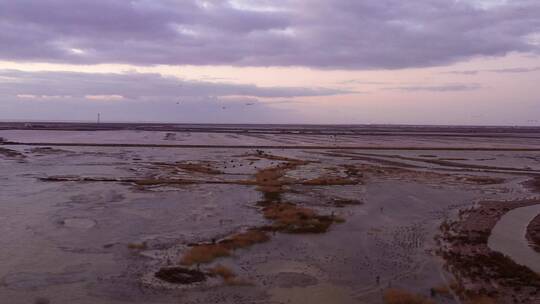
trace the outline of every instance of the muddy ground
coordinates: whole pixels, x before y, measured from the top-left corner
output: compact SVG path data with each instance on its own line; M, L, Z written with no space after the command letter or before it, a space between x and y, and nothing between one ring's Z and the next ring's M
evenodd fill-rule
M528 226L526 235L528 240L532 243L531 244L536 251L540 252L540 214L533 219Z
M516 287L529 293L518 298L523 303L538 303L534 288L518 278L512 279L512 288L495 294L484 287L496 283L496 277L469 276L448 250L455 250L473 234L463 233L464 221L474 219L487 225L477 229L484 238L499 216L512 209L516 201L534 204L538 195L531 186L540 174L540 140L532 133L496 138L479 130L469 137L464 133L425 136L417 134L337 135L264 132L246 135L242 132L132 131L128 130L78 131L4 130L0 134L7 144L0 145L0 220L3 234L0 240L0 298L2 303L194 303L394 303L395 298L414 297L425 303L466 303L470 299L506 303Z

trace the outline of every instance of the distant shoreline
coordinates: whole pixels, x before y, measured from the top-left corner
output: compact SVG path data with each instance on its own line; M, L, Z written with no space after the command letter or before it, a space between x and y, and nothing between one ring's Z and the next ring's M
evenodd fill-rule
M197 145L147 144L126 144L104 143L59 143L15 142L8 141L4 142L0 142L0 145L11 146L46 146L69 147L105 147L146 148L165 148L188 149L214 149L218 148L229 149L255 149L288 150L385 150L408 151L508 151L531 152L540 152L540 148L501 148L495 147L491 148L485 147L408 147L372 146L331 146L309 145L230 145Z
M177 132L233 133L291 134L332 135L382 135L387 136L392 135L396 136L407 135L423 135L452 136L461 135L466 136L499 137L504 134L540 134L540 127L528 126L477 126L431 125L361 125L357 124L339 125L295 124L200 124L178 123L101 123L79 122L0 122L0 130L39 130L62 131L103 131L126 130Z

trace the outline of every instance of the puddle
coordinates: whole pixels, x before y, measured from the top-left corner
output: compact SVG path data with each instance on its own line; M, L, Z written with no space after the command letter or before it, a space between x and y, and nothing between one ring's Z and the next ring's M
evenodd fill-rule
M319 303L324 304L328 303L343 304L357 304L358 300L351 296L349 291L344 288L329 284L321 284L313 286L305 287L277 288L269 290L273 300L279 303L297 304L310 303L316 304Z
M96 224L97 223L93 220L84 218L70 218L62 220L62 223L65 227L81 229L89 229L95 226Z
M71 284L85 281L88 276L85 272L87 269L88 265L82 264L84 265L79 265L68 267L64 273L30 273L26 272L7 274L0 282L8 288L18 290L29 290L45 288L51 286L58 285Z

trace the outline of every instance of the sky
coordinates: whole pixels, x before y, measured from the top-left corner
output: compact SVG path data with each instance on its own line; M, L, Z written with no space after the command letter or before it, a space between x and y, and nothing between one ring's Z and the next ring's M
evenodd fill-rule
M0 121L95 121L100 112L102 121L115 122L233 123L381 124L520 125L540 125L540 0L530 0L191 0L0 0Z

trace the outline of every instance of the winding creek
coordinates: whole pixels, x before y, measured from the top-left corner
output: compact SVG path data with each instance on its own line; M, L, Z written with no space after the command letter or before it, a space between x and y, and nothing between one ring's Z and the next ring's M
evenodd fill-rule
M489 248L504 254L508 256L517 263L528 267L534 271L540 274L540 253L533 250L526 238L526 229L529 224L540 212L540 204L510 210L497 223L493 229L488 241Z

